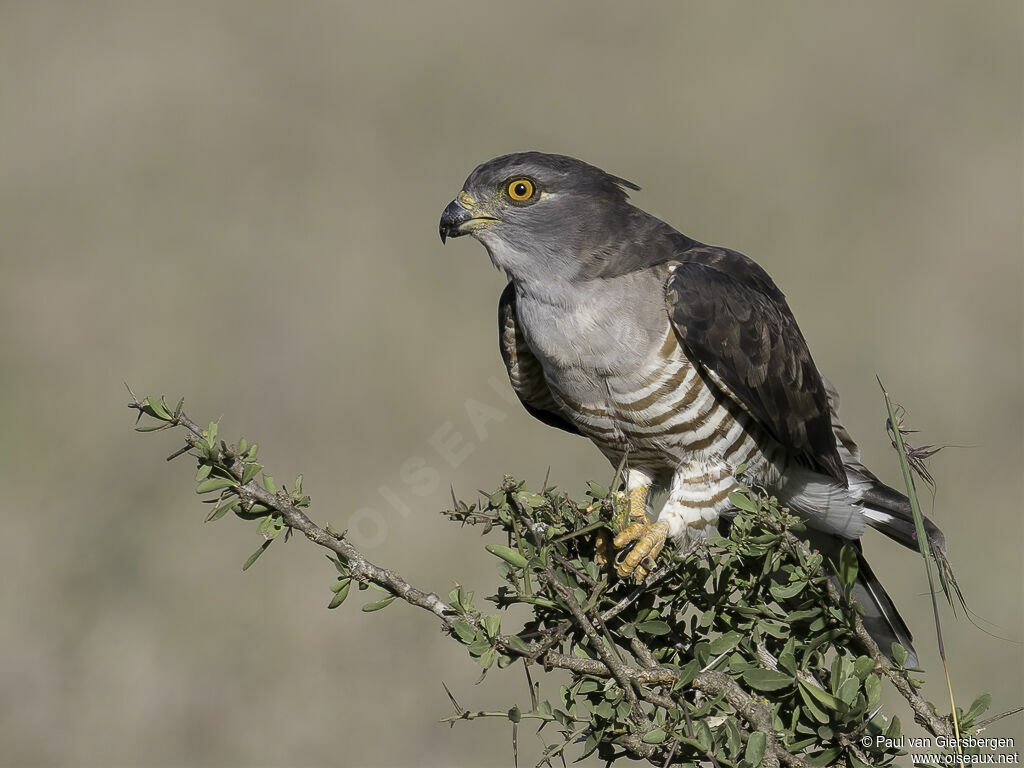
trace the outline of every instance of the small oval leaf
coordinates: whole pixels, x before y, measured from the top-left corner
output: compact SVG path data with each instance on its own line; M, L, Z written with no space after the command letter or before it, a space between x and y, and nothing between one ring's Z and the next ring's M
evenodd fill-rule
M361 607L363 612L373 612L384 608L397 598L393 595L388 596L375 602L365 604Z
M236 484L233 479L218 477L209 478L198 484L196 488L196 493L201 494L232 487Z
M663 729L657 728L646 733L642 738L643 743L650 744L660 744L664 742L667 737L667 733Z
M484 547L487 551L514 566L522 568L526 567L528 560L518 551L509 547L501 545L491 544Z
M327 609L334 609L341 605L347 597L350 589L351 583L351 579L345 579L343 584L336 592L329 604Z

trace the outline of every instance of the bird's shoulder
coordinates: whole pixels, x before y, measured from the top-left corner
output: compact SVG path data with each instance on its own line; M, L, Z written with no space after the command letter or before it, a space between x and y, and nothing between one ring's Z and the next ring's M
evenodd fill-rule
M685 271L694 280L714 280L724 287L730 285L757 291L767 299L788 309L784 295L764 268L751 258L740 252L719 246L713 246L695 242L680 235L677 248L668 263L673 273L679 270L677 265L688 264L699 268Z
M592 258L584 264L580 277L587 279L612 279L642 272L651 272L666 280L672 267L682 263L698 265L705 268L708 272L696 271L695 279L701 276L726 278L757 290L770 300L785 304L784 295L764 269L751 258L735 250L703 243L681 232L660 219L627 203L617 214L618 219L616 228L621 234L616 243L597 243Z

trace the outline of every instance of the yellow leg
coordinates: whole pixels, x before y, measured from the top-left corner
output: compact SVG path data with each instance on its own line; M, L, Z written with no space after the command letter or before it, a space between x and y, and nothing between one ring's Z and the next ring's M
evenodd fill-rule
M616 571L621 578L632 577L640 582L647 574L650 566L663 549L668 533L668 524L664 522L651 523L647 517L646 504L650 488L650 483L640 483L628 490L628 519L624 522L629 524L617 526L619 531L612 544L620 550L632 543L632 547L616 561Z
M612 522L612 529L615 534L620 534L638 523L647 521L646 510L646 504L650 484L640 484L629 489L628 494L617 493L619 501L617 512ZM606 565L612 558L612 546L620 546L613 543L612 536L604 529L598 531L595 537L596 561L600 566Z

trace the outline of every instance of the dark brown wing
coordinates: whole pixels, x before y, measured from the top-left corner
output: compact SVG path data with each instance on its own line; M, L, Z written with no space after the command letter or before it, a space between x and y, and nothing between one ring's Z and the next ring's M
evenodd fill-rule
M510 281L502 292L498 307L499 345L512 387L527 411L533 416L548 425L576 434L581 434L577 428L560 413L544 378L542 368L517 327L516 303L514 287Z
M803 463L848 485L833 431L827 390L784 296L764 270L744 255L725 249L699 245L676 253L677 264L666 285L666 298L669 315L687 355L705 369L711 379L718 384L787 450Z

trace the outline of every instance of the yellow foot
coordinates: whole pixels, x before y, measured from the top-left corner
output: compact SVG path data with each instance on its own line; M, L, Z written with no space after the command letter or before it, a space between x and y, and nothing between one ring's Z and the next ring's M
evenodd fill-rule
M609 531L602 528L597 531L594 538L595 550L595 561L602 569L611 561L612 557L611 553L612 549L612 537Z
M649 523L646 507L649 485L640 483L628 490L628 504L620 505L627 511L628 517L620 516L615 521L618 534L612 542L615 548L622 550L615 558L616 572L623 578L633 577L639 582L646 576L664 545L668 531L667 523Z
M616 558L616 571L620 577L627 578L631 576L637 581L642 581L653 567L654 561L661 552L668 536L669 527L667 522L650 522L645 520L641 522L635 522L616 536L613 543L616 548L621 549L634 542L631 548L620 553Z

